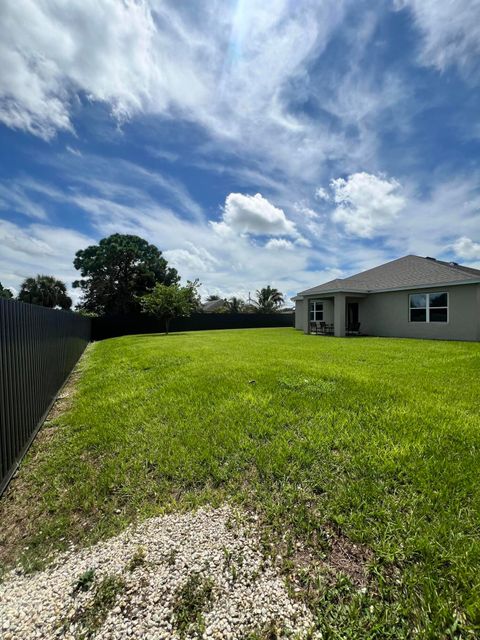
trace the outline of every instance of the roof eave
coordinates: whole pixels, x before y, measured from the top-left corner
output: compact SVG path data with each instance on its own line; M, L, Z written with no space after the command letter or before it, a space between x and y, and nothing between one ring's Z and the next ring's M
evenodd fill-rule
M450 286L457 286L473 284L480 284L480 278L478 279L469 279L449 282L435 283L430 283L404 286L392 288L379 289L369 290L368 293L371 294L388 292L393 291L400 291L420 289L431 288L442 288Z
M318 291L306 290L308 291L301 292L294 298L292 300L302 299L306 296L315 296L330 295L338 293L355 294L359 295L364 294L372 294L399 291L432 288L443 288L449 286L458 286L472 284L480 284L480 278L478 279L467 279L449 282L416 284L390 288L362 290L354 289L334 289Z
M341 289L333 289L317 291L308 290L297 294L300 296L314 296L329 295L339 293L360 294L367 294L371 292L369 290L361 289L351 289L343 288Z

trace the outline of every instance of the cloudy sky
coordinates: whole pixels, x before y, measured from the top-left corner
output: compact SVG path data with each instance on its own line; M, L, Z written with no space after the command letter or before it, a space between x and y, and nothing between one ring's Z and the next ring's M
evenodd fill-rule
M480 0L203 0L2 0L0 7L0 282L17 290L22 279L39 272L55 275L70 284L76 275L72 262L76 251L114 232L139 234L157 245L185 279L200 278L203 294L244 295L268 283L288 294L411 253L434 256L480 267Z

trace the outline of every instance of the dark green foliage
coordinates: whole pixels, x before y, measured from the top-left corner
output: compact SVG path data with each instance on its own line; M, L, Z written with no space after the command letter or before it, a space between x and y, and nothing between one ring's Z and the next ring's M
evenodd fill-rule
M168 334L170 321L174 318L189 316L198 305L198 296L197 292L198 282L189 282L186 287L181 287L177 284L168 286L161 284L156 284L152 291L141 298L141 306L143 312L160 318L165 321L165 333Z
M80 591L88 591L91 587L94 581L95 577L95 569L89 569L82 573L76 582L73 586L73 593Z
M242 313L245 309L245 302L241 299L237 297L231 297L226 303L226 308L229 313Z
M3 287L2 283L0 281L0 298L7 299L11 299L13 298L13 294L10 290L10 289Z
M258 311L262 313L272 313L279 309L284 302L284 297L282 293L269 285L268 286L256 291L256 306Z
M168 285L176 284L180 279L175 269L168 267L167 262L157 247L134 235L115 234L101 240L98 245L92 245L76 253L74 267L80 271L82 279L74 282L72 286L82 288L82 299L81 308L99 314L126 314L140 311L139 297L152 290L156 283Z
M38 275L34 278L28 278L23 282L18 296L18 300L29 303L51 308L59 307L62 309L67 310L71 308L72 302L71 298L67 294L66 285L61 281L56 279L52 276L44 275Z

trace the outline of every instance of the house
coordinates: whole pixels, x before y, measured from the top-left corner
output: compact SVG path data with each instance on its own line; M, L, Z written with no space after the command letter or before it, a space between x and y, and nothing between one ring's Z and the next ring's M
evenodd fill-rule
M222 312L225 308L227 300L223 299L216 299L214 300L210 300L206 302L201 305L201 309L203 313L217 313Z
M378 336L480 341L480 270L462 266L454 262L447 262L428 257L409 255L346 278L333 280L301 292L295 298L295 328L306 333L327 326L335 336L344 336L352 329L365 335Z

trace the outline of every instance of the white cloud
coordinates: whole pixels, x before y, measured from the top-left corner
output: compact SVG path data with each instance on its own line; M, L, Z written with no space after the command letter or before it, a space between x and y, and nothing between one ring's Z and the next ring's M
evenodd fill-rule
M311 247L312 245L310 241L306 238L300 236L294 241L294 245L297 247Z
M284 238L272 238L266 243L265 248L268 250L291 250L294 248L294 244L291 241Z
M294 209L299 215L302 220L315 220L320 217L318 213L313 209L308 206L305 202L295 202L294 205Z
M188 4L163 0L71 0L67 3L41 2L34 0L4 0L0 6L0 119L4 124L50 139L58 130L74 130L74 115L85 100L104 103L119 121L146 113L193 122L207 130L212 148L219 144L228 152L248 152L254 157L268 160L270 166L304 181L318 174L318 168L325 159L362 157L370 135L363 132L353 151L345 129L333 132L330 125L292 110L292 99L303 92L311 93L313 99L321 99L309 75L309 64L325 50L352 0L303 0L296 5L286 0L279 0L266 4L261 0L239 0L234 3L212 0L197 9ZM323 93L331 95L331 86L322 81ZM339 81L336 77L330 81L333 86Z
M394 256L410 253L447 259L451 259L452 245L459 237L480 238L480 194L479 189L480 175L474 173L466 177L438 176L435 186L425 195L421 194L423 188L413 189L411 185L404 190L406 201L405 209L408 213L408 224L399 224L394 218L385 232L388 237L388 247Z
M13 211L32 218L43 220L47 219L47 214L43 206L39 204L28 195L23 185L19 183L17 184L11 181L0 184L0 209Z
M323 187L320 187L315 190L315 198L329 202L331 199L331 197L327 190Z
M247 109L246 117L265 108L285 80L297 71L300 64L316 46L319 38L327 39L330 27L339 12L332 1L323 12L324 22L320 25L313 21L314 2L306 2L302 13L290 15L286 2L279 1L267 10L260 1L239 2L236 11L221 1L213 2L200 13L196 11L191 15L166 0L71 0L65 4L27 0L4 0L0 10L0 65L3 71L0 80L0 119L8 126L24 129L48 139L59 129L72 129L71 116L73 102L77 96L84 95L88 100L105 102L120 121L140 112L169 113L173 108L231 136L238 123L234 115ZM276 119L281 119L281 108L277 106ZM223 116L227 110L230 116L230 125Z
M297 236L298 234L294 223L287 218L283 210L276 207L259 193L253 196L236 193L230 193L226 198L221 221L211 223L215 231L221 235L236 233L258 235L278 235Z
M225 225L226 234L220 236L204 216L185 215L184 205L187 194L178 183L172 184L159 174L136 170L135 165L111 158L108 163L99 162L93 157L85 156L81 159L65 153L63 179L64 189L25 179L10 183L10 188L20 187L33 200L39 200L42 207L48 212L50 199L57 208L79 207L95 238L89 238L70 229L56 229L49 224L32 224L24 230L11 223L3 223L0 244L1 261L0 280L7 286L17 288L24 277L46 270L69 282L78 277L71 262L76 251L111 233L132 233L142 236L159 247L184 280L198 278L204 285L202 293L215 292L225 296L240 295L270 283L289 295L342 274L354 273L407 253L414 253L452 259L452 246L457 238L480 238L480 201L478 174L455 180L438 177L436 188L421 197L408 182L399 193L408 212L408 224L399 224L396 215L373 220L375 231L382 230L382 238L375 248L358 240L358 234L343 234L343 225L333 225L327 210L314 216L306 214L309 201L298 199L289 205L286 192L280 201L252 195L234 194L230 221L232 226ZM399 183L383 176L367 176L366 183L375 185L369 192L355 173L342 181L331 184L330 192L338 207L363 211L369 205L379 214L385 211L378 202L386 202L391 210L390 189ZM89 168L90 173L79 171L79 160ZM188 199L190 209L197 210L197 202ZM243 216L245 207L249 209L246 221Z
M480 243L474 241L468 237L464 236L459 238L453 243L452 248L458 257L469 261L474 260L480 260Z
M7 286L18 286L24 277L38 271L48 270L69 283L78 276L72 264L75 252L111 233L132 233L145 238L160 248L170 263L178 269L183 280L199 278L204 285L202 294L214 291L226 296L244 294L271 283L285 293L292 294L308 285L319 275L310 271L310 247L298 234L289 236L295 244L294 250L288 252L288 264L285 260L285 249L267 250L249 235L233 230L224 237L218 236L206 219L185 218L147 194L139 197L140 188L132 185L132 179L141 180L141 176L122 164L123 181L113 182L113 175L109 174L106 184L95 180L89 182L68 180L69 187L62 192L36 182L35 189L46 199L79 207L94 230L95 239L88 238L72 230L54 228L48 225L32 225L23 231L18 226L8 223L2 228L8 237L0 236L2 264L9 267L0 270L0 280ZM295 226L286 218L276 213L268 228L293 230ZM263 197L263 203L278 210Z
M332 217L334 221L343 225L348 233L365 238L370 238L381 233L384 228L396 218L398 213L405 207L405 199L401 192L401 185L395 180L362 172L350 175L347 179L339 178L331 181L330 185L333 192L333 200L338 205L334 212Z
M78 273L73 266L73 262L76 251L93 243L93 239L72 229L51 226L44 224L35 223L25 227L21 227L13 223L0 219L0 243L2 260L0 262L0 280L4 286L11 287L18 291L21 282L26 278L40 273L55 276L66 283L74 300L78 300L78 291L70 289L73 280L78 278Z
M33 0L7 0L1 4L0 63L2 70L0 78L0 119L8 126L24 129L45 138L49 138L59 129L71 129L70 113L73 98L83 92L87 99L107 102L117 117L126 117L138 110L148 93L155 74L159 73L157 65L152 65L152 45L155 29L150 11L144 2L105 0L73 0L67 3L46 2L40 3Z
M73 155L80 157L82 156L82 154L80 150L76 148L69 145L67 145L66 148L67 151Z
M187 248L166 250L164 253L165 258L182 274L187 270L191 273L206 273L215 274L215 269L219 267L219 262L209 251L204 248L196 246L192 243L188 242L184 244Z
M472 0L396 0L397 9L409 8L412 12L415 22L422 34L423 38L421 56L421 62L427 65L433 66L442 71L452 64L466 71L478 68L478 58L480 54L480 1Z
M89 156L82 159L92 172L87 175L79 170L78 159L70 154L62 156L64 189L54 188L47 184L23 180L22 187L38 195L46 209L50 200L57 208L64 204L64 208L77 207L83 212L85 223L92 227L94 240L62 228L56 236L50 225L33 225L23 232L14 225L9 229L8 251L1 245L2 262L8 265L8 274L0 269L2 280L16 288L25 275L47 269L68 282L78 277L71 263L76 251L111 233L130 233L142 236L159 247L184 280L199 278L203 284L202 293L215 292L225 296L246 294L270 283L288 295L332 278L332 271L343 265L342 256L348 255L354 263L365 258L365 251L356 251L348 239L337 237L333 225L322 226L324 222L301 213L307 203L297 200L288 211L274 205L260 195L262 206L272 214L261 220L261 236L268 236L265 240L252 233L230 228L227 234L219 236L205 217L198 218L180 213L181 199L173 198L172 207L167 206L163 191L155 195L150 186L157 183L154 177L135 171L134 165L111 159L105 166ZM314 249L303 233L311 222L315 226L318 234ZM249 206L257 201L254 196L245 196ZM374 255L384 257L389 258L379 249ZM243 220L238 228L245 229Z

